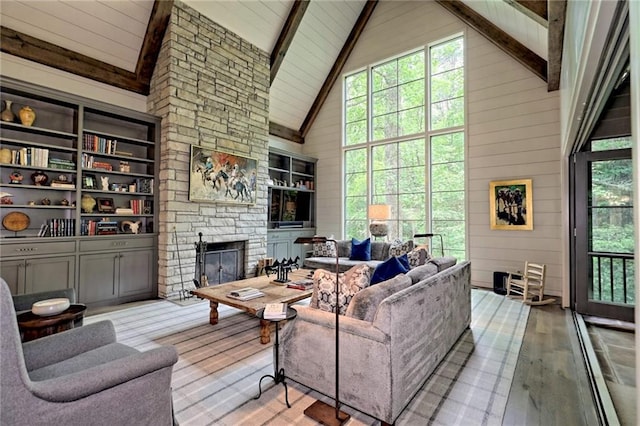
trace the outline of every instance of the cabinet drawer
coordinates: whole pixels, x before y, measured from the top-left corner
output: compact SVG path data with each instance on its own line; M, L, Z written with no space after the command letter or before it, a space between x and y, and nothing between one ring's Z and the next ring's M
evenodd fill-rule
M80 242L80 252L113 250L121 250L153 247L154 243L154 237L149 237L147 238L114 239L102 240L89 240Z
M49 242L41 242L39 241L30 243L4 244L0 247L2 257L23 256L34 256L54 254L75 253L75 241Z
M279 241L286 240L291 238L291 233L288 231L268 231L267 235L268 241Z

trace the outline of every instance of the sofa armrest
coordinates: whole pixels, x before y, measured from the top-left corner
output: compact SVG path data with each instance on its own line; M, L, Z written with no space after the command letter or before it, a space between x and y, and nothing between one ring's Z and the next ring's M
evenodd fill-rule
M176 349L171 346L163 346L86 369L80 372L38 382L31 382L29 387L35 396L50 402L67 402L77 400L100 392L165 368L173 366L177 361L178 357ZM166 374L171 375L171 369L169 368Z
M339 328L341 333L347 333L368 339L384 343L388 342L389 336L373 325L369 322L341 315L339 319ZM299 316L294 321L305 321L326 328L335 329L335 313L324 311L306 306L295 306Z
M28 371L30 371L50 365L102 346L112 343L116 341L116 336L114 327L111 321L102 321L48 336L28 342L23 344L23 349L25 364Z

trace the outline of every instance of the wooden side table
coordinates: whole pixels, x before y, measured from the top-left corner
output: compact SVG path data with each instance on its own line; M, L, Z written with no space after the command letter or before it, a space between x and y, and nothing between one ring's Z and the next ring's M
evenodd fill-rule
M32 313L31 311L22 313L17 316L17 320L22 340L26 342L42 337L60 332L74 328L74 322L78 319L83 318L84 314L86 310L86 306L82 304L72 304L68 309L59 314L50 316L39 316Z

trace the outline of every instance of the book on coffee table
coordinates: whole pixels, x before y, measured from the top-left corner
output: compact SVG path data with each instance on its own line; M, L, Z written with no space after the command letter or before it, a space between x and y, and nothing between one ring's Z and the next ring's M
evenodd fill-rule
M264 296L264 293L257 289L251 287L247 287L232 291L226 296L236 299L244 301Z
M280 319L285 319L287 312L287 303L269 303L265 305L263 316L264 319L273 319L271 320Z
M301 290L308 290L313 288L313 279L308 278L304 278L306 279L303 279L292 281L287 284L287 287L290 288Z

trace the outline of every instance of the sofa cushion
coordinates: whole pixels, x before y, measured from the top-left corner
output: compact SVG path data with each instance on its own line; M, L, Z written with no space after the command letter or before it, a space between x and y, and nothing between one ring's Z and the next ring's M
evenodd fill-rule
M438 273L438 269L436 265L432 263L426 263L426 264L412 268L406 275L411 278L412 284L414 284L422 280Z
M371 243L370 238L360 241L352 237L350 260L354 260L367 261L371 260Z
M408 257L411 268L413 268L425 264L429 259L429 255L428 251L424 248L415 248L408 253Z
M346 272L338 275L340 290L340 296L338 300L339 313L344 315L349 304L353 296L361 290L369 285L371 273L368 265L363 263L353 267ZM314 283L310 306L328 312L335 312L336 300L336 273L321 269L317 269L314 273L313 279Z
M332 241L328 241L321 243L313 243L313 257L331 257L336 258L336 244Z
M414 244L412 240L407 240L409 241L403 242L399 239L392 242L389 246L389 257L395 256L395 257L403 255L408 253L414 248Z
M354 295L346 311L346 316L370 322L374 319L378 306L385 298L405 288L409 287L412 283L410 278L404 274L399 274L393 278L380 283L376 285L364 289Z
M409 268L403 264L403 262L397 257L391 257L376 267L373 274L371 278L370 285L373 285L392 278L399 274L408 272Z

